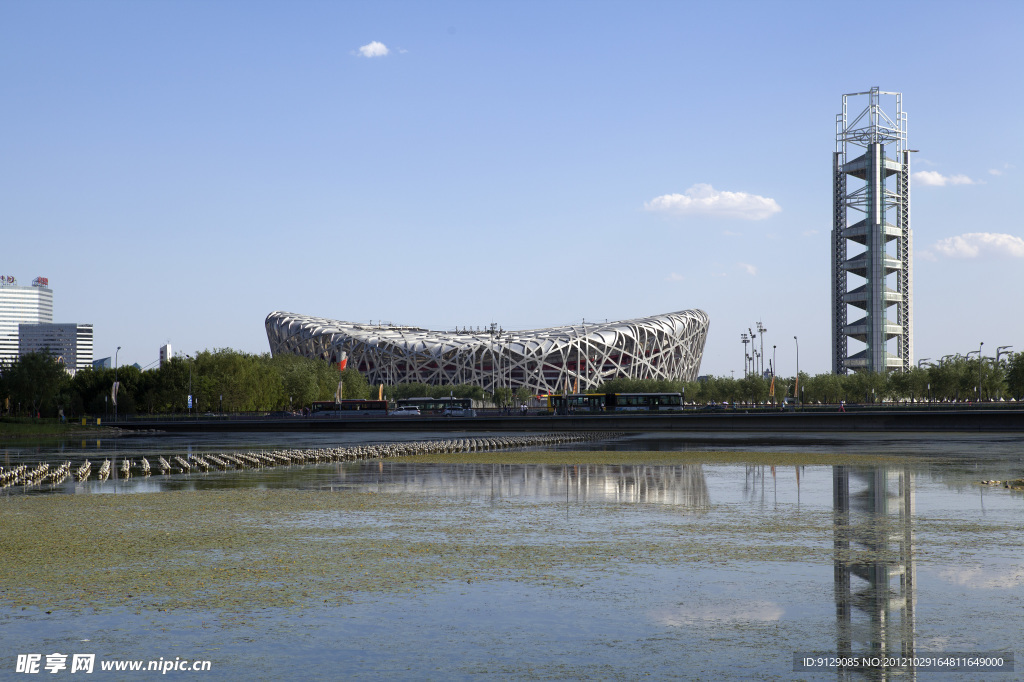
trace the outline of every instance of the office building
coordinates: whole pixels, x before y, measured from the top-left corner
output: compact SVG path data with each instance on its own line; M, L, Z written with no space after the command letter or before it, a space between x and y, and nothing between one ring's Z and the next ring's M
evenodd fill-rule
M19 324L19 355L35 352L47 352L53 356L72 373L80 369L88 369L93 367L93 324L63 323L23 324Z

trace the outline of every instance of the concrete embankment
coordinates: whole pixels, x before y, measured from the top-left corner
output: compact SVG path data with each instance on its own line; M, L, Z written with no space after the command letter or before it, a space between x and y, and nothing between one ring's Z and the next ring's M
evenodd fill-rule
M311 432L482 432L590 431L667 432L903 432L1024 432L1024 410L997 409L933 410L853 410L845 412L783 412L745 411L739 409L711 413L607 414L560 416L482 416L467 418L422 417L418 418L373 417L334 419L287 418L236 419L211 417L189 420L152 419L122 422L116 425L126 430L156 430L170 432L268 432L272 431Z

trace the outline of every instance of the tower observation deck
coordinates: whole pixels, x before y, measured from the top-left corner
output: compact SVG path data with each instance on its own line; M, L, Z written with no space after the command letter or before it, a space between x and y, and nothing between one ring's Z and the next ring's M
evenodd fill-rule
M836 146L834 154L833 224L831 245L833 373L844 374L851 370L882 371L891 370L908 371L913 365L912 264L912 236L909 211L910 167L907 145L907 115L902 109L902 93L882 92L876 87L869 91L843 95L842 112L836 116ZM861 103L866 96L866 107L853 118L849 113L850 100ZM888 116L881 107L881 99L895 102L895 118ZM850 349L850 339L865 345Z

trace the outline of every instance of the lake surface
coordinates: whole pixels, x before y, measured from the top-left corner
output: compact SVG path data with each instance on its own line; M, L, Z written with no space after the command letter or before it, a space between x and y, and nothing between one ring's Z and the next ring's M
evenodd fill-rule
M367 508L270 515L258 522L316 543L333 542L337 534L394 545L402 558L379 570L416 569L411 547L429 546L452 570L395 591L383 585L352 590L346 603L286 609L261 606L241 615L193 608L166 612L107 604L75 614L7 604L0 616L0 678L15 670L17 653L92 652L100 659L209 659L213 676L263 679L363 677L367 679L580 678L623 679L915 679L928 671L794 671L794 654L930 654L996 651L1003 658L1024 651L1024 632L1019 626L1024 600L1024 494L978 482L1024 478L1024 447L1019 438L945 434L935 436L801 435L795 437L652 434L566 447L574 451L729 452L833 453L840 464L795 466L699 459L664 465L425 464L396 459L62 484L56 493L122 494L168 491L298 490L370 500ZM71 459L325 447L367 441L428 440L432 434L260 435L148 436L0 449L0 459L7 463ZM1014 679L1018 673L961 670L941 674L941 679ZM880 464L840 461L855 454L894 457ZM23 494L7 489L0 503L12 507ZM536 557L543 570L515 561L515 555ZM484 559L507 551L514 557L503 563Z

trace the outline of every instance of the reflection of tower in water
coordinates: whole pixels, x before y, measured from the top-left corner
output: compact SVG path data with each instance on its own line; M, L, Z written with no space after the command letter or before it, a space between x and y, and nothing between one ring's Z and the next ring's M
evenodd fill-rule
M913 536L914 492L913 475L909 468L857 468L837 465L833 468L835 593L837 626L837 652L840 656L859 655L914 655L915 607L915 568L913 556ZM851 480L864 486L851 494Z

